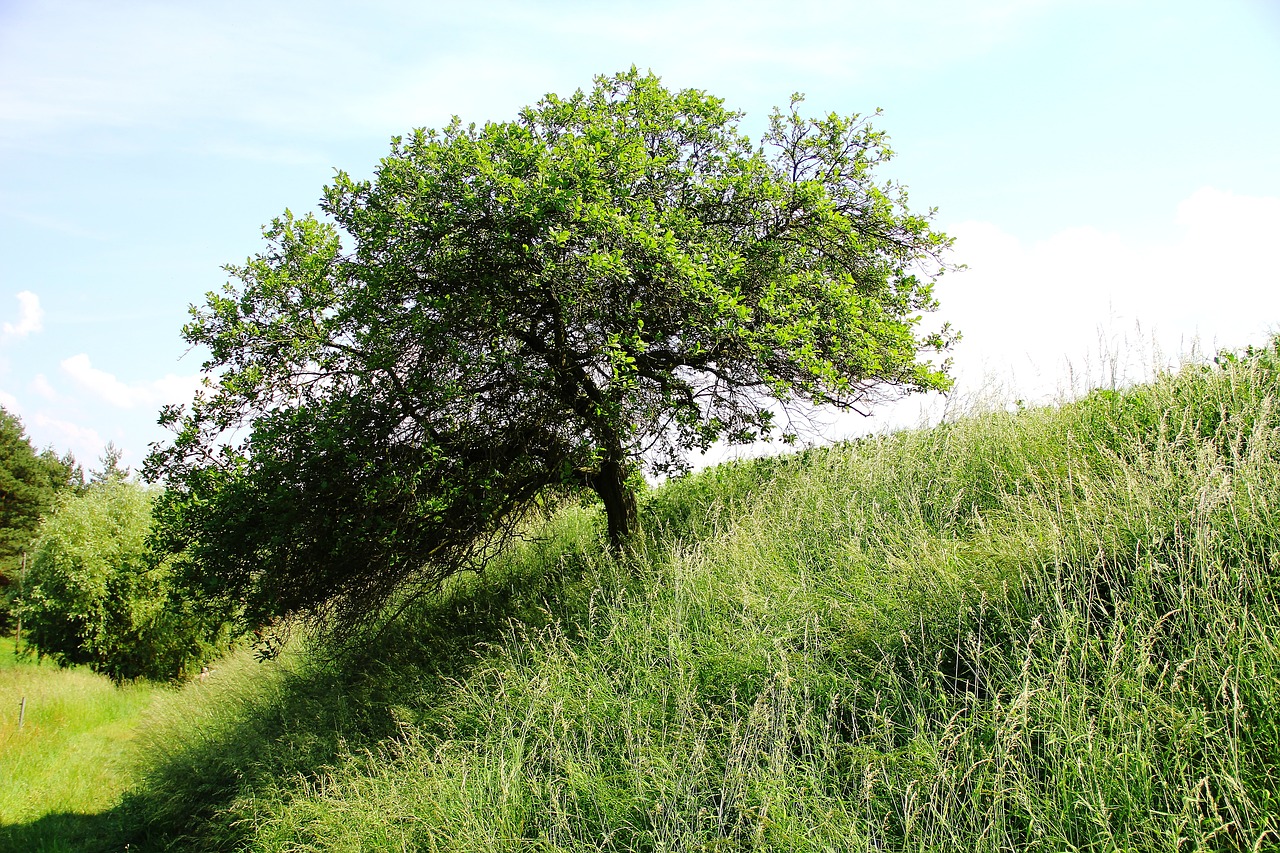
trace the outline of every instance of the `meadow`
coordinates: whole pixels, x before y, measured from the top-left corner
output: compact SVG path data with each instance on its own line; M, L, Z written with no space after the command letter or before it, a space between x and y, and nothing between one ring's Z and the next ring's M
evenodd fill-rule
M83 668L61 670L47 660L37 663L33 653L18 656L9 644L0 655L0 807L0 846L15 850L48 851L78 850L104 836L98 816L118 804L128 782L130 748L144 713L166 690L144 682L118 687L108 679Z
M134 687L116 693L130 722L118 756L84 756L85 764L119 767L115 787L0 802L11 849L212 850L418 850L431 851L1262 850L1280 847L1280 358L1278 345L1059 405L972 413L934 427L709 469L644 494L644 541L624 560L608 555L598 508L569 505L481 574L460 575L380 628L341 645L295 635L276 659L260 663L247 648L222 661L210 681L176 690ZM53 746L30 750L2 728L3 760L36 781ZM51 814L77 820L82 847L54 847ZM56 754L82 760L69 732ZM0 699L10 704L10 667Z

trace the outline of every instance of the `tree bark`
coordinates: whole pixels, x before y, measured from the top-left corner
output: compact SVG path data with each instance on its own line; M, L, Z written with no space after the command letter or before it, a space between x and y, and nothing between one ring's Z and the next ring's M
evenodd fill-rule
M601 463L599 471L592 476L590 486L601 499L605 507L610 544L615 551L621 552L638 530L638 507L636 495L627 482L631 471L619 454L606 457Z

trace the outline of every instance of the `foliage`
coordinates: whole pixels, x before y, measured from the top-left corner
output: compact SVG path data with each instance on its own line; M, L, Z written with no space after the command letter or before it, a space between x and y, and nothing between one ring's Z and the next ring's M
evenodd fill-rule
M194 556L207 594L246 600L259 619L329 604L341 615L357 619L411 580L429 583L484 558L557 490L589 487L604 503L611 543L620 548L634 535L639 471L680 472L687 450L794 431L779 419L816 404L852 409L901 393L947 387L945 370L922 357L948 347L950 332L920 333L920 314L935 308L930 282L950 241L907 208L905 191L873 174L891 155L885 135L858 116L805 119L795 96L788 111L775 111L759 146L738 130L741 115L699 90L671 91L633 69L566 98L550 95L509 122L420 130L396 140L370 182L339 173L321 204L331 223L286 213L265 231L269 249L230 271L238 281L194 311L184 335L213 354L204 366L217 387L186 411L170 408L161 417L178 435L149 458L147 475L169 483L161 513L169 544Z
M357 652L293 646L269 670L245 660L204 694L167 703L144 737L147 759L128 816L141 837L190 849L652 850L1209 851L1272 850L1280 836L1280 559L1280 350L1270 348L1217 367L1192 366L1145 387L1093 395L1062 407L979 413L942 426L774 459L734 463L661 485L643 500L644 536L636 558L621 564L600 547L584 509L570 508L481 576L459 576Z
M179 678L192 666L197 666L211 651L220 631L220 621L212 612L176 594L172 581L172 562L156 562L147 545L154 491L115 475L90 485L83 493L61 495L40 530L30 560L22 613L29 643L40 653L50 655L62 665L85 664L117 681L136 678L167 679Z
M82 482L81 472L70 454L59 456L50 449L38 453L31 445L19 418L0 408L0 629L8 628L10 596L21 593L13 588L19 579L22 556L35 534L42 515L49 509L58 491Z
M94 484L108 481L128 478L130 470L127 466L121 467L120 462L123 456L123 450L109 440L105 446L99 462L99 467L90 471L89 483Z

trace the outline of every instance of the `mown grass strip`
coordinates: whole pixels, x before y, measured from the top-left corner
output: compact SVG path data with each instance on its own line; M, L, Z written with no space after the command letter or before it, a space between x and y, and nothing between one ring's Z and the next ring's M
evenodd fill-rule
M30 657L15 660L9 643L0 659L0 791L0 846L7 842L13 850L76 849L97 822L90 818L112 810L131 783L128 754L142 714L166 689L148 684L116 686L107 678L82 668L63 670L46 661L40 666ZM42 825L39 832L19 831L14 827ZM19 729L19 708L25 699L25 714Z

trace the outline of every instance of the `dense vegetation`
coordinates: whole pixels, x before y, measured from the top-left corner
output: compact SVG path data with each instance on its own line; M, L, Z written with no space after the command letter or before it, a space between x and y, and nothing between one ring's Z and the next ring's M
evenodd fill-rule
M21 594L19 588L24 552L39 526L43 514L49 510L58 492L82 483L83 475L70 454L61 456L52 450L38 451L30 442L20 419L0 407L0 631L6 632L11 629L13 598Z
M38 654L50 656L61 665L83 664L118 681L145 678L160 680L180 678L226 647L223 620L199 601L184 596L173 582L172 559L157 559L147 542L157 491L130 480L113 465L81 491L66 491L57 497L29 547L29 567L24 583L22 608L27 640Z
M571 489L593 491L603 505L611 544L621 550L635 534L642 467L662 474L685 469L688 450L792 433L792 407L825 404L847 410L910 391L947 388L946 367L928 360L950 345L950 332L922 328L922 314L936 308L931 282L951 241L907 207L905 191L876 172L891 155L886 136L860 116L803 117L798 96L774 115L758 143L741 132L741 115L701 90L669 91L656 76L631 69L563 99L551 94L510 121L422 130L395 140L370 181L338 174L320 204L328 221L286 214L266 229L267 249L230 271L235 281L194 310L183 336L208 352L209 393L163 414L176 439L148 457L148 474L167 483L158 514L170 548L188 554L192 583L205 601L241 604L250 622L317 614L340 626L361 622L407 586L432 587L451 573L483 564L536 511Z
M937 427L788 456L720 466L649 491L642 502L647 538L629 562L611 557L598 509L570 508L480 576L458 575L436 598L416 604L377 636L343 648L292 640L277 660L258 664L247 651L223 662L208 683L189 685L146 719L133 791L96 827L119 848L203 850L1065 850L1257 850L1280 842L1280 517L1280 345L1125 391L1100 391L1062 407L979 414Z

